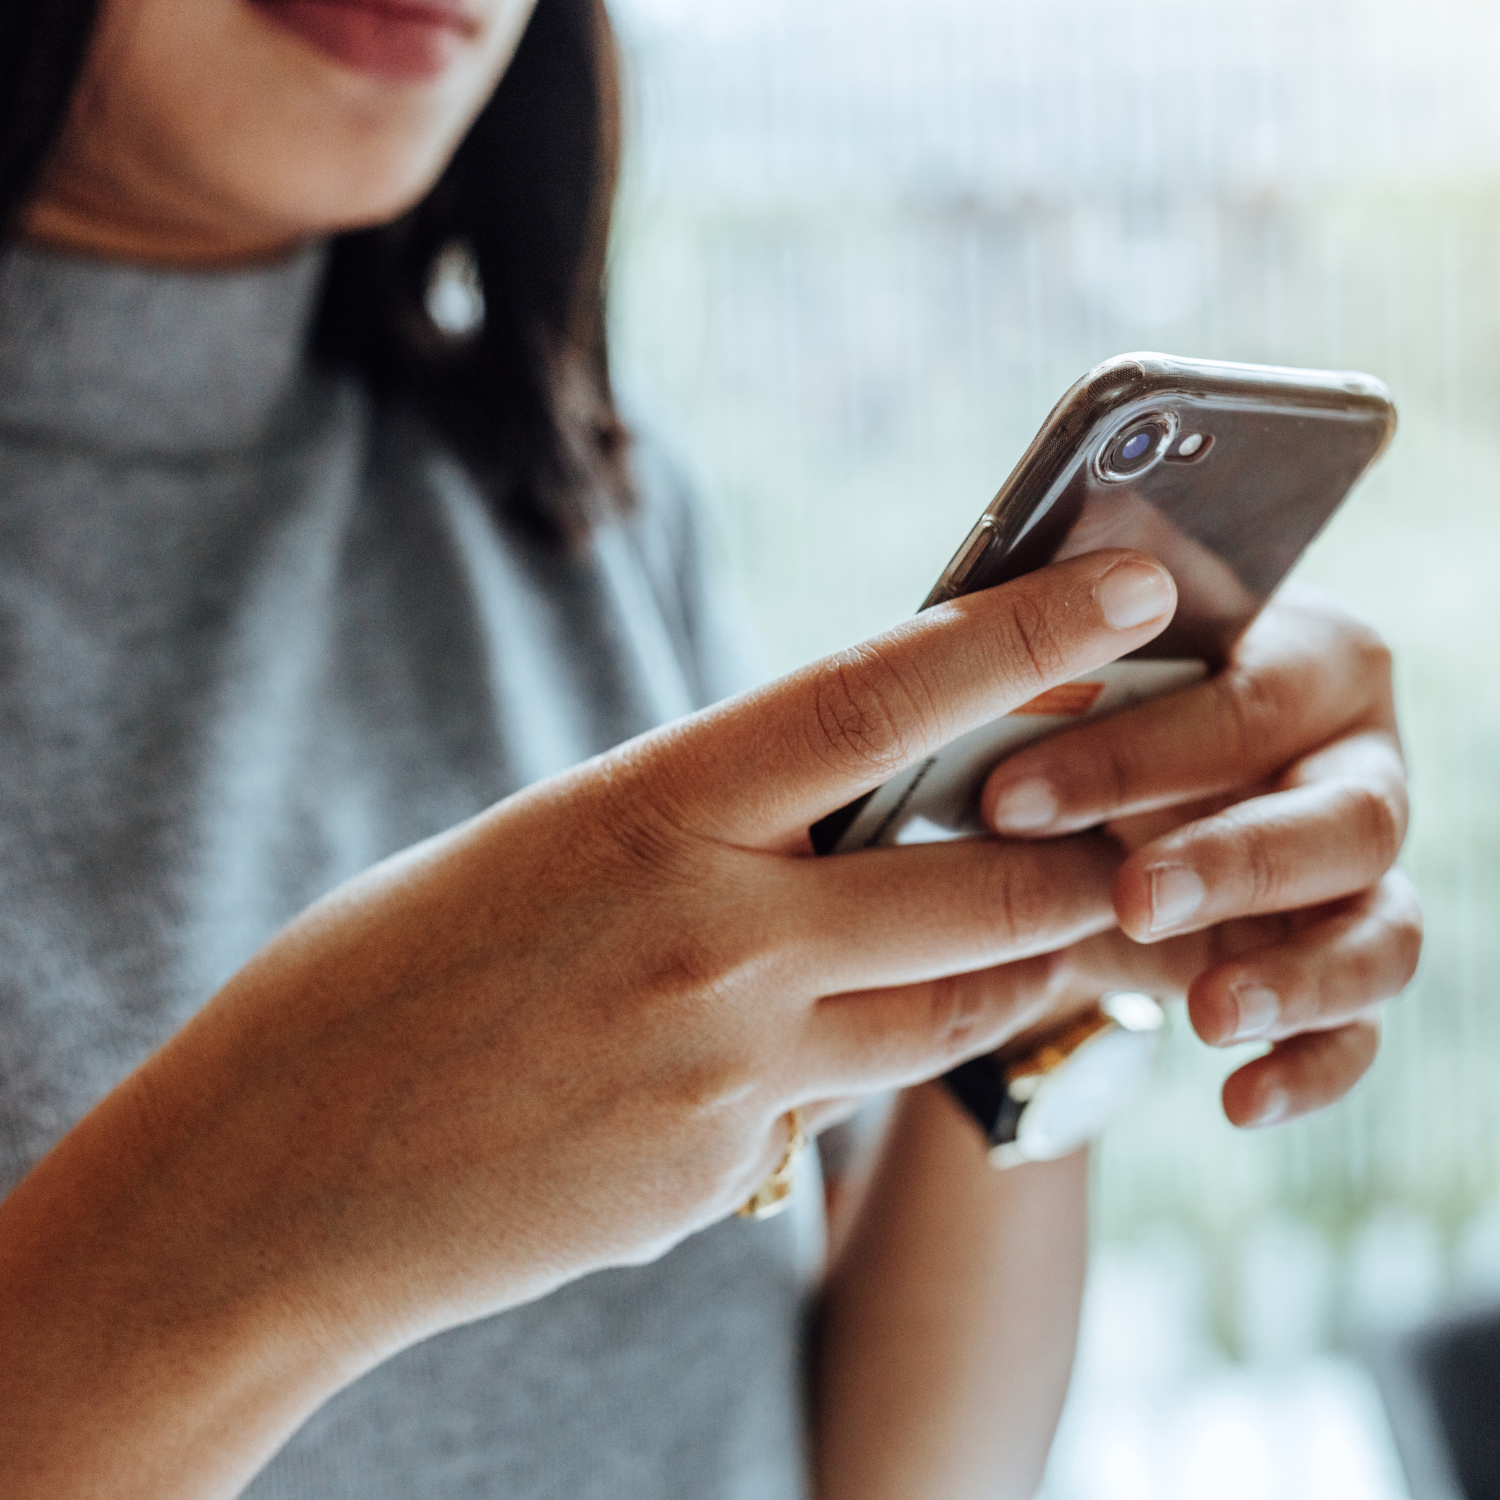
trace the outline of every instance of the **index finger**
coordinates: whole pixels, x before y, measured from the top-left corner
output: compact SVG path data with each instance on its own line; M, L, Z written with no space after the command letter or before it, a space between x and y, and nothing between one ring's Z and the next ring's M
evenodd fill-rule
M1389 655L1374 633L1348 617L1318 609L1289 605L1264 614L1226 669L1204 683L1075 728L1008 757L989 775L980 800L984 823L1006 837L1055 836L1118 818L1201 800L1271 779L1292 761L1357 724L1376 725L1395 736L1389 700Z
M1177 594L1168 571L1141 554L1116 549L1064 561L1005 585L934 607L894 629L696 717L655 743L674 754L675 815L689 826L731 842L760 847L803 835L810 824L971 730L1000 716L1050 687L1098 667L1154 637L1169 620Z

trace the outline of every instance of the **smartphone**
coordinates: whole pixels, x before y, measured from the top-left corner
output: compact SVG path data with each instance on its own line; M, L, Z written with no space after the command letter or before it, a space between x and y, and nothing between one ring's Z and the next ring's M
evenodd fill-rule
M812 827L813 848L821 856L888 845L985 836L977 805L985 778L1007 753L1073 724L1185 687L1223 666L1237 641L1303 552L1393 436L1397 416L1381 381L1357 372L1291 369L1134 353L1115 357L1089 372L1065 394L928 594L922 609L1000 584L1059 559L1120 545L1151 554L1172 572L1179 593L1175 617L1158 637L1117 662L1057 688L956 741ZM1037 1092L1038 1058L1059 1051L1044 1036L993 1058L978 1058L947 1075L944 1082L984 1132L997 1165L1061 1154L1086 1139L1109 1101L1084 1100L1076 1140L1058 1114L1078 1091L1059 1086L1044 1100ZM1089 1023L1086 1093L1098 1093L1107 1072L1100 1063L1117 1029L1102 1009ZM1027 1156L1026 1112L1046 1105L1048 1147ZM1142 1074L1134 1063L1119 1073L1132 1087Z
M1107 547L1132 547L1155 557L1172 572L1179 592L1176 614L1162 635L1118 662L1054 690L962 738L811 828L814 851L828 855L884 845L983 836L977 801L986 775L1005 754L1061 728L1186 686L1223 666L1240 635L1395 432L1395 410L1383 382L1364 373L1268 367L1136 353L1115 357L1086 374L1059 401L1011 475L979 518L921 606L925 608L1013 579L1054 561Z

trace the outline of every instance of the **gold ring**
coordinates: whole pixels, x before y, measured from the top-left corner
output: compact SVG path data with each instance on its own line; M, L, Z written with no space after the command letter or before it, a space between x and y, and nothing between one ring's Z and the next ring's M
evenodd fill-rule
M758 1220L768 1219L783 1211L790 1203L795 1183L795 1159L807 1142L807 1138L800 1111L794 1107L783 1116L789 1127L789 1139L783 1155L776 1166L755 1192L736 1212L739 1217Z

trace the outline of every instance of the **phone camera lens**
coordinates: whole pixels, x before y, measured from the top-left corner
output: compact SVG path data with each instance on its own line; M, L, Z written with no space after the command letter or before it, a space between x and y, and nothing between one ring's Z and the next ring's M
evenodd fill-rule
M1168 426L1161 418L1153 417L1136 422L1119 434L1110 444L1101 467L1106 478L1116 479L1126 478L1143 471L1161 455L1168 433Z

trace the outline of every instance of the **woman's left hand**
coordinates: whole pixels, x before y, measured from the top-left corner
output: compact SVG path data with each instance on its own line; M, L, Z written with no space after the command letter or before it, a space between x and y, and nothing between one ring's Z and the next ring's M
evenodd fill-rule
M1038 838L1105 824L1132 850L1115 879L1113 899L1121 930L1079 943L1065 954L1059 986L1079 995L1120 987L1186 997L1193 1027L1211 1045L1266 1040L1271 1050L1234 1072L1224 1086L1224 1111L1237 1126L1267 1125L1320 1108L1346 1093L1371 1064L1378 1044L1377 1006L1411 980L1421 944L1421 915L1414 888L1394 866L1408 823L1406 775L1395 719L1389 651L1371 629L1322 595L1288 588L1262 613L1222 672L1200 686L1064 733L1012 756L990 775L981 801L986 822L1003 836Z

